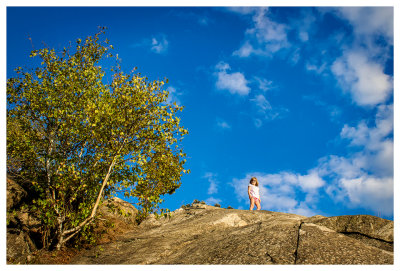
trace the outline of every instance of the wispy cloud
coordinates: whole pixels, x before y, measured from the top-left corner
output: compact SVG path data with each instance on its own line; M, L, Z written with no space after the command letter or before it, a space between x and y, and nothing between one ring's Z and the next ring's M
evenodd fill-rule
M253 78L257 84L259 89L265 92L271 89L276 88L274 85L273 81L269 80L265 78L261 78L257 76L253 76L255 77Z
M317 19L316 15L313 13L312 9L308 8L302 8L300 14L301 12L300 18L298 19L294 19L294 20L290 22L290 26L293 30L293 28L297 31L298 37L300 41L305 43L310 41L310 35L314 34L314 32L316 29L315 24L316 26Z
M212 197L210 197L206 199L205 202L207 205L212 205L219 204L221 203L221 199L216 198Z
M261 127L264 121L271 121L279 118L283 118L289 111L288 109L280 106L276 106L272 107L270 103L263 94L258 94L249 100L251 101L255 109L255 114L253 115L253 119L254 123L257 128Z
M169 43L165 36L163 35L159 36L161 37L153 37L151 41L151 50L156 53L161 54L166 52L168 48L169 44Z
M326 71L327 67L327 63L325 62L319 65L315 63L313 63L309 61L307 61L305 66L306 70L315 72L316 73L320 75L321 74Z
M264 115L267 111L271 111L272 109L271 105L270 104L267 100L264 95L260 94L258 95L256 95L254 99L250 99L251 102L252 100L255 104L259 112L264 113Z
M157 54L164 54L168 51L169 43L169 42L164 34L160 34L158 35L154 35L154 36L150 38L146 38L136 43L132 44L131 45L132 48L140 47L141 48L145 48Z
M248 57L252 55L257 55L270 56L284 48L290 47L287 35L288 27L284 24L276 22L269 17L269 12L268 8L242 8L238 9L232 9L230 10L245 15L252 15L252 26L246 30L246 39L241 47L232 54L241 57Z
M229 7L226 9L232 12L240 14L245 15L253 14L259 10L259 8L257 7L249 7L241 6L238 6L234 7ZM269 8L264 8L267 9Z
M223 130L230 130L232 128L230 124L226 121L222 119L218 118L217 117L216 122L217 127Z
M216 70L217 70L215 74L217 78L216 85L217 88L223 90L228 90L231 94L248 95L251 89L248 86L248 82L243 73L239 72L229 73L230 68L229 64L223 62L219 62L216 66Z
M169 93L166 103L171 104L176 103L179 107L182 104L180 98L183 94L183 92L178 91L175 87L171 86L170 85L167 89L167 90Z
M209 187L207 193L210 195L218 193L218 182L216 178L217 176L216 174L209 172L208 172L202 177L205 178L209 183Z
M307 101L310 101L327 112L332 122L338 122L340 117L342 116L342 109L338 106L331 104L322 100L316 96L314 95L306 95L302 97L302 98Z
M213 23L214 23L214 19L208 15L210 14L205 10L201 10L203 11L197 10L196 12L190 11L186 9L172 9L174 10L170 10L169 15L171 16L175 16L184 19L188 21L194 21L203 26L207 26Z
M198 17L198 19L197 20L200 25L202 25L206 26L210 24L211 19L206 16L201 16L203 17Z

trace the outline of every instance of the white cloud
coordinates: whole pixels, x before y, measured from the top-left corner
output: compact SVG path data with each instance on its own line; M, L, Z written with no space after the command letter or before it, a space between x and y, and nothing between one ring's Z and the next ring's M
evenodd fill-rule
M343 7L337 9L339 16L348 20L352 24L355 34L360 38L372 38L373 35L382 35L387 38L390 43L393 43L393 7Z
M389 105L380 105L377 110L375 121L375 127L369 128L365 121L361 121L356 127L350 127L347 125L344 126L341 132L341 137L344 138L351 139L351 145L359 146L361 145L365 147L370 150L375 150L379 149L379 145L385 137L389 135L393 130L393 104Z
M256 105L259 111L263 112L264 113L269 110L272 110L272 108L270 104L266 99L264 95L260 94L258 95L256 95L254 99L250 99L250 101L253 101Z
M316 96L312 95L304 95L302 98L305 100L311 101L312 102L317 106L321 108L327 112L332 122L338 122L339 120L339 118L342 114L342 109L339 107L335 105L332 105L322 100Z
M300 48L298 48L294 50L291 54L291 55L288 60L289 60L289 63L293 64L291 65L295 65L299 62L301 53L300 50Z
M278 192L271 190L273 189L263 188L265 189L261 189L262 197L260 194L263 209L270 210L285 211L289 212L289 210L293 210L298 204L298 201L297 201L291 197L282 193L276 193Z
M288 208L288 213L292 213L309 217L316 215L321 215L321 213L320 213L314 209L310 208L305 202L300 202L295 208L289 209Z
M267 100L263 94L259 94L254 97L255 98L250 99L250 102L252 102L256 110L256 114L254 114L253 120L256 127L258 128L262 126L264 120L265 121L271 121L275 119L284 117L284 116L288 111L288 109L281 107L272 107L268 100Z
M388 215L393 214L393 140L390 135L393 131L393 105L382 105L378 107L374 127L368 127L365 121L361 121L356 127L344 126L340 134L343 140L349 140L349 146L361 148L362 149L346 157L330 156L322 158L319 162L318 170L321 177L328 176L333 179L331 183L325 190L334 200L343 202L352 207L356 206L365 208Z
M315 64L308 61L307 63L306 61L306 67L305 65L306 70L311 71L312 71L318 74L322 74L326 69L327 67L327 63L325 62L320 65Z
M299 37L301 41L305 42L309 40L309 36L307 32L303 31L300 31L299 33Z
M207 192L209 195L218 193L218 183L216 179L216 174L209 172L208 172L202 177L206 179L207 179L209 183L209 187Z
M300 18L291 20L290 25L293 28L297 30L298 36L301 42L307 42L310 40L310 36L316 28L314 28L316 24L317 19L312 11L312 9L308 8L302 8L300 13Z
M335 202L344 204L351 208L359 208L359 207L371 210L377 214L389 215L393 215L393 177L380 177L368 174L360 168L353 162L353 158L344 158L343 164L347 164L348 168L337 168L337 172L332 171L330 174L337 174L331 183L325 187L325 191ZM350 178L345 178L347 174Z
M355 103L361 106L374 106L378 104L383 103L389 98L392 92L392 82L390 76L385 74L381 65L368 59L365 52L352 50L344 52L343 56L334 62L331 67L332 72L336 77L343 88L345 90L349 91Z
M340 8L327 9L335 14L340 18L348 21L353 30L351 45L348 41L338 48L343 50L342 57L338 58L331 66L331 70L334 75L345 92L349 92L354 102L360 106L373 106L384 103L389 99L393 91L393 80L391 76L385 74L384 69L386 62L392 57L391 50L391 45L393 45L393 7L344 7Z
M231 94L248 95L251 89L248 87L248 82L243 74L239 72L229 73L228 72L230 69L229 63L221 62L216 65L217 72L216 73L217 78L216 87L222 90L228 90Z
M216 122L217 127L218 127L224 130L229 130L231 129L231 125L226 122L226 121L219 118L218 119L217 117Z
M318 174L317 171L313 170L306 175L297 175L298 180L298 184L304 192L308 192L311 193L322 187L325 183Z
M241 6L243 7L237 6L233 7L228 7L227 10L244 15L247 15L252 14L258 11L260 9L257 7L247 7ZM264 9L268 9L266 6Z
M365 163L365 159L361 156L357 155L353 156L351 159L344 157L334 155L330 155L319 159L319 163L318 170L320 176L331 176L334 174L343 178L351 179L352 178L356 178L363 174L363 167Z
M246 41L240 48L233 53L234 56L245 57L247 57L251 55L252 54L257 52L250 43L249 41Z
M352 28L353 31L351 36L352 47L356 46L364 48L370 52L370 55L374 56L380 59L382 64L391 57L392 53L391 54L392 49L394 32L393 25L393 18L394 12L393 7L340 7L338 8L319 8L318 10L322 13L330 12L339 18L346 21ZM345 38L346 34L343 32L338 34ZM349 46L348 42L346 42L344 46Z
M252 120L254 121L253 122L256 128L260 128L262 126L263 122L261 119L257 118L256 118Z
M273 85L273 81L262 78L255 76L254 79L258 85L259 89L265 92L273 88L276 88Z
M261 46L262 44L266 50L273 53L279 51L280 49L288 46L287 33L286 34L287 27L286 25L275 22L270 19L267 15L267 9L260 9L253 17L254 24L254 28L247 30L247 34L254 35Z
M136 43L129 45L133 48L139 47L149 49L153 52L159 54L164 54L166 53L168 49L169 43L164 34L160 34L160 35L153 36L151 39L147 38L144 39Z
M164 53L167 51L169 43L164 35L161 35L161 36L157 38L153 37L151 41L151 50L154 52L159 54Z
M393 104L391 105L382 105L378 107L375 122L375 127L370 128L364 121L360 122L356 127L350 127L347 125L344 126L340 134L342 138L350 140L350 146L359 146L363 147L361 154L364 159L362 167L371 172L372 171L375 175L384 177L393 176L393 139L389 137L393 131Z
M166 102L169 104L173 104L174 102L179 106L181 105L181 101L179 97L180 96L182 95L182 92L176 91L178 90L174 87L170 86L167 89L167 90L169 93L168 97Z
M340 179L339 184L341 190L346 193L346 195L349 199L351 205L360 206L369 209L374 210L385 215L389 215L393 214L393 178L377 178L370 176L362 176L356 179Z
M344 138L351 139L350 145L360 146L361 145L366 145L368 140L367 135L368 137L369 129L365 121L361 121L357 126L358 127L351 127L346 124L344 126L341 131L341 137Z
M206 199L205 202L207 205L211 205L220 204L221 200L221 199L216 198L212 197L210 197Z
M252 15L252 26L246 30L246 39L242 46L232 54L241 57L247 57L253 54L256 55L271 56L275 53L284 48L288 48L290 45L287 36L288 27L284 24L279 23L272 20L268 17L268 8L252 8L236 9L236 12L245 15Z

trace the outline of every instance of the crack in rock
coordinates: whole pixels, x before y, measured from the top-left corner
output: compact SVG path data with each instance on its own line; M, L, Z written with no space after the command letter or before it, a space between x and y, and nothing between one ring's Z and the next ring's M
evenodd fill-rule
M268 256L273 264L277 263L276 262L268 252L266 252L266 256Z
M296 247L296 251L295 249L294 255L295 259L294 260L294 264L297 264L298 252L299 245L300 241L300 236L301 226L302 226L304 222L301 222L298 227L297 242Z

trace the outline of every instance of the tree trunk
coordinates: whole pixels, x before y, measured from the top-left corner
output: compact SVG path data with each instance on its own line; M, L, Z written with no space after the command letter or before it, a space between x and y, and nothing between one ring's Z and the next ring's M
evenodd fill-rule
M60 234L58 238L58 242L55 249L59 250L63 247L65 243L78 233L79 233L82 228L93 220L96 214L98 206L100 202L102 195L104 189L108 181L112 171L113 167L115 166L117 155L116 155L113 160L103 181L102 186L98 194L98 196L90 216L88 217L82 222L77 226L71 229L67 230L63 229L62 224L64 221L58 225L59 227L58 229ZM58 219L60 223L61 220ZM69 235L68 237L66 236Z

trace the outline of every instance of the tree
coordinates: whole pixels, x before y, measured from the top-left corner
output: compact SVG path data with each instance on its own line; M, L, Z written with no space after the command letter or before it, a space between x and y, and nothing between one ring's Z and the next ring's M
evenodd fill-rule
M46 228L45 246L59 249L91 223L95 217L100 201L118 191L122 191L126 197L136 197L142 218L149 213L159 211L159 204L163 202L162 195L171 194L180 186L181 175L187 172L183 167L185 162L181 141L188 131L181 126L177 113L184 108L167 102L169 92L163 89L164 81L150 81L135 71L129 74L123 73L118 62L111 70L110 83L106 84L106 71L100 64L118 57L111 53L113 49L108 40L99 41L105 31L102 27L99 32L83 40L77 39L75 49L71 46L58 53L53 49L46 48L32 51L30 57L39 57L42 62L35 70L16 69L17 76L7 80L7 171L10 176L30 186L35 195L30 206L31 210L36 211Z

